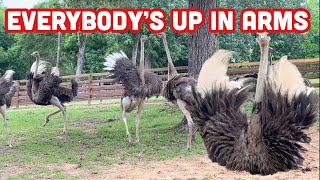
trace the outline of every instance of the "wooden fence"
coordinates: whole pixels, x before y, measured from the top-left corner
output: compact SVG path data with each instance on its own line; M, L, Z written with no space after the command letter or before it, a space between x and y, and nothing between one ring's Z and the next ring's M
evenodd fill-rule
M108 77L110 75L107 71L106 73L101 73L87 74L79 75L63 76L64 81L62 85L71 88L70 79L77 78L79 86L78 95L75 99L75 101L87 101L89 106L93 100L100 100L113 99L120 98L122 94L123 90L122 85L113 83L113 80ZM305 78L310 79L319 79L319 57L314 59L303 59L289 60L297 66ZM259 62L245 62L243 63L230 63L229 66L228 73L230 77L237 75L254 73L258 72ZM27 80L17 80L17 91L13 99L12 106L18 109L22 105L27 105L32 103L27 95L26 88L26 84ZM149 70L156 73L165 81L167 80L167 68L155 68ZM179 73L187 74L188 70L188 66L181 66L176 68ZM319 87L319 80L317 83L313 83L313 87Z

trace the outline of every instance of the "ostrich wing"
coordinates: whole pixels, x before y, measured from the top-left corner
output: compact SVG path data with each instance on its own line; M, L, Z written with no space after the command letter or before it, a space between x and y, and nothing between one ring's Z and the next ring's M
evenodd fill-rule
M9 108L11 106L11 102L14 95L16 91L16 84L14 81L12 85L10 88L9 92L6 94L5 95L6 106Z
M37 71L38 77L44 77L46 73L47 74L48 72L48 67L49 63L45 61L40 60L39 63L39 65ZM31 69L30 70L31 73L35 73L36 69L36 60L32 65Z
M145 94L147 98L149 98L153 96L157 96L157 98L160 94L163 86L163 83L160 77L154 73L153 72L145 71L144 76L145 80L146 92Z
M188 76L180 75L176 75L172 77L171 77L167 83L164 89L164 95L166 99L173 102L177 100L178 99L180 99L184 101L191 101L193 100L192 91L192 86L196 84L196 82L194 78Z
M75 96L77 96L78 87L78 83L74 80L72 80L71 83L71 89L69 88L67 88L59 86L55 87L53 91L53 95L57 97L60 101L64 103L65 102L71 102Z
M0 79L0 97L4 97L6 93L7 94L10 90L10 89L13 84L13 83L12 81L8 81L4 79Z
M197 87L193 87L193 93L195 101L190 103L187 108L199 128L202 137L205 143L210 159L232 170L247 171L253 174L261 174L265 175L296 168L302 163L303 159L301 152L305 151L300 143L309 143L310 139L304 130L310 127L315 121L317 116L319 100L315 91L308 92L304 80L294 65L287 64L284 60L270 72L269 76L274 78L267 79L262 83L265 83L259 113L255 113L249 124L244 113L240 108L246 99L251 87L249 86L240 89L236 88L228 90L226 86L221 86L219 81L217 86L211 84L212 80L201 79L203 87L199 93ZM297 77L289 82L286 77ZM221 78L226 77L221 72ZM291 91L293 86L296 91Z
M137 68L127 56L122 52L118 53L114 53L106 57L106 62L104 63L105 67L104 69L113 72L113 75L115 79L115 82L121 83L123 84L125 93L124 96L144 96L144 91L142 87L141 86L142 82Z

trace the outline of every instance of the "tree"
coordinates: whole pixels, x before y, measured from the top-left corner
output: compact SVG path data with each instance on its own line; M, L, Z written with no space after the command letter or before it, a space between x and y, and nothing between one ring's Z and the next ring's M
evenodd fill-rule
M139 34L134 34L133 37L134 45L133 43L132 52L132 61L136 66L136 60L138 51L138 47L140 36Z
M78 39L79 49L77 57L78 58L77 63L76 75L78 75L82 74L84 64L85 60L85 51L87 39L87 34L83 33L79 33Z
M216 40L215 41L215 36L214 34L209 32L208 29L208 19L207 15L209 11L209 9L214 8L216 4L216 0L189 0L189 8L197 8L203 10L206 15L206 20L204 24L205 25L200 26L195 33L191 33L189 34L188 43L189 68L190 75L197 79L199 73L203 64L213 53L215 45L214 43Z

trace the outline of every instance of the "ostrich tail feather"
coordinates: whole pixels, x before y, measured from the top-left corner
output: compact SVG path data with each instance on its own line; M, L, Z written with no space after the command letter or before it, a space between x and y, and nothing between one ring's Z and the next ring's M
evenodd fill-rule
M102 68L107 71L111 71L114 70L115 66L117 61L121 59L128 59L127 55L122 51L118 52L117 52L106 56L105 58L105 62L102 64L106 67Z
M204 95L206 93L204 92L209 92L213 89L226 88L226 83L228 82L227 69L228 62L231 57L233 53L232 51L224 50L219 50L211 56L203 65L199 74L197 85L197 89L200 93Z
M290 102L288 96L279 91L276 92L272 87L267 85L265 89L263 99L261 103L261 110L259 114L254 115L252 119L248 122L245 112L241 111L241 106L246 99L251 88L249 86L239 90L235 88L227 92L224 88L207 90L203 96L193 88L193 94L195 101L189 104L187 108L193 118L194 123L199 127L199 131L203 139L210 159L215 162L232 170L243 171L247 171L253 174L261 174L266 175L297 168L302 163L303 159L302 153L304 149L301 143L310 143L310 137L304 131L312 126L316 120L319 102L317 93L312 92L308 95L305 93L301 93Z

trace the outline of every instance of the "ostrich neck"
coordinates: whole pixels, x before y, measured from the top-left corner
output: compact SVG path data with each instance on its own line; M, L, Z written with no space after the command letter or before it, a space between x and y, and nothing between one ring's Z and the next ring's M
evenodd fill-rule
M36 66L34 74L34 76L32 77L36 78L39 64L40 58L39 56L36 56Z
M268 62L269 45L269 41L268 43L261 45L260 46L261 52L260 61L260 65L259 69L257 82L255 99L255 103L258 103L262 101L263 94L265 87L267 78L268 68L269 63Z
M144 72L144 43L145 42L141 41L141 45L140 64L139 68L140 72L140 75L142 82L143 87L145 85Z
M163 37L163 41L165 48L166 53L168 61L169 71L168 76L169 74L169 76L178 74L174 66L171 56L170 51L168 47L168 44L166 38L167 37Z

